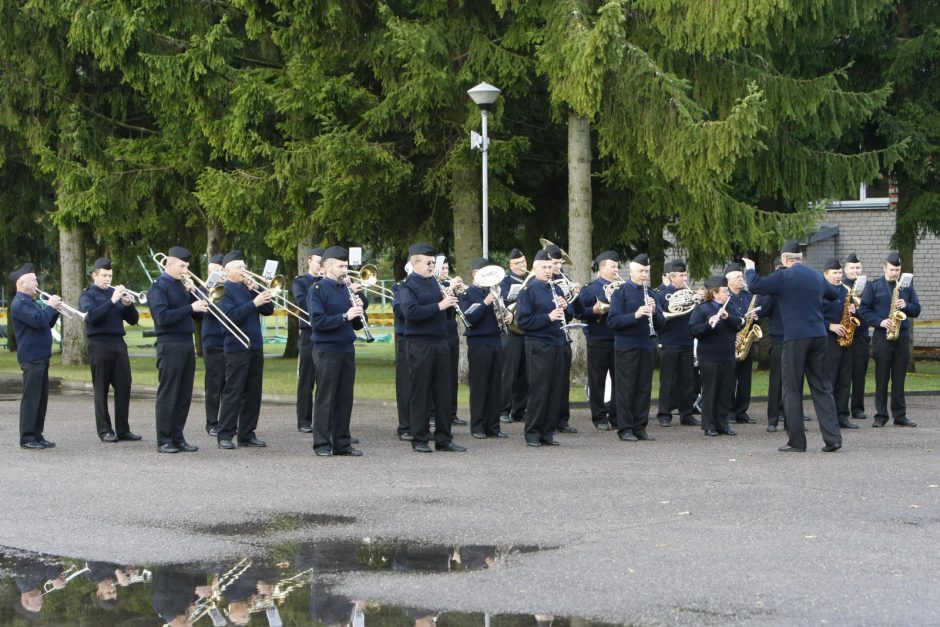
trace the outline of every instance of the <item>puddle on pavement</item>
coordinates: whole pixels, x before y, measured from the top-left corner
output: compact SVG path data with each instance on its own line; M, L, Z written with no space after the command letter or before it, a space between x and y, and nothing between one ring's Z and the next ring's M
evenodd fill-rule
M393 606L345 596L335 590L337 581L347 573L448 573L497 569L509 556L549 549L532 546L434 546L369 540L360 542L340 541L275 545L262 557L149 566L94 562L0 548L0 625L54 624L113 625L251 625L277 627L284 625L403 626L425 627L435 625L505 627L539 626L566 627L600 627L607 624L537 613L528 614L452 613L445 608Z
M254 535L290 531L309 526L326 526L347 525L357 521L354 517L339 515L308 513L281 513L264 519L233 522L227 522L195 526L192 531L202 534L228 536L237 535Z

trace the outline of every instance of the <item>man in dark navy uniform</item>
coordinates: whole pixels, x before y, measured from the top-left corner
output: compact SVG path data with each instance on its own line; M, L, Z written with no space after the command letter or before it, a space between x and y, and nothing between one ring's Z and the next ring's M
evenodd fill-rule
M226 365L226 376L219 417L218 447L225 449L235 449L237 445L233 441L236 437L239 445L246 447L265 447L267 443L257 437L255 431L260 413L264 364L262 331L260 321L260 315L268 316L274 314L273 294L270 290L260 289L247 277L243 254L236 250L226 254L223 261L226 274L225 293L218 306L227 317L247 335L250 345L246 348L232 333L226 336L224 346Z
M467 421L457 417L458 389L458 374L460 347L456 310L451 308L446 311L447 317L448 344L450 352L450 359L451 377L450 388L451 398L449 406L449 411L451 415L451 425L463 426L467 425ZM451 288L454 281L450 277L450 267L449 260L444 256L440 269L439 278L445 287Z
M570 402L569 393L562 394L561 404L558 409L559 413L556 425L556 430L561 433L572 434L578 433L578 429L570 425ZM563 268L565 255L560 247L554 244L549 244L545 248L554 265L552 281L564 281ZM559 287L558 292L566 301L562 307L566 308L570 305L574 316L580 318L582 314L581 304L578 298L581 286L576 284L568 284L571 288L567 294ZM570 386L570 378L573 355L570 341L566 341L563 347L564 357L564 371L565 389L568 390ZM570 318L566 318L566 322L570 322ZM576 323L583 327L583 323Z
M312 432L313 400L313 394L316 377L311 338L311 327L308 320L301 319L299 324L300 330L300 336L298 362L298 377L296 406L298 431L306 433ZM307 272L295 278L292 285L292 292L296 303L302 307L306 307L308 296L313 285L321 279L321 262L324 248L317 247L309 249L307 258L308 268Z
M224 344L225 336L228 332L221 322L213 315L208 315L203 318L201 325L201 335L205 373L204 378L206 422L206 432L215 438L218 434L219 409L225 380L225 367ZM215 254L209 260L207 268L209 278L216 272L221 282L223 254Z
M587 284L578 296L582 312L581 318L586 324L584 332L586 338L587 358L588 397L592 421L596 428L603 431L609 431L616 422L614 383L614 335L607 325L609 303L604 287L619 279L620 257L615 251L608 250L601 253L594 260L597 276L595 280ZM605 401L606 379L610 377L612 389L610 401Z
M769 359L768 392L767 418L768 422L767 432L777 432L780 418L784 414L782 395L782 361L781 357L783 345L783 320L776 297L767 295L762 302L762 313L768 321L768 329L770 338ZM778 256L774 261L774 271L781 269L783 264Z
M54 443L46 439L43 434L48 396L48 370L52 344L51 330L58 318L61 298L55 294L45 303L37 302L38 284L34 265L27 262L9 274L9 280L16 285L16 294L10 303L9 315L17 341L17 358L22 371L22 394L20 408L20 444L22 448L38 450L55 447Z
M853 419L863 420L867 418L864 401L866 382L866 377L871 354L869 325L856 315L861 324L855 329L852 346L852 369L850 407ZM855 292L855 296L860 300L862 290L856 290L856 283L859 277L863 275L863 269L861 261L855 253L850 253L846 258L843 264L843 284Z
M735 387L732 403L732 418L735 422L752 424L757 423L748 413L751 395L753 368L753 358L756 351L753 345L743 361L736 361L735 370ZM750 310L752 302L757 305L752 293L748 291L740 263L732 262L725 267L725 275L728 280L728 286L731 293L731 301L729 305L732 316L743 317Z
M404 319L409 376L410 398L409 407L412 447L415 452L428 453L432 451L429 445L430 433L429 397L433 394L435 406L435 447L437 451L464 452L465 448L454 443L451 433L451 374L446 311L457 304L457 298L452 295L444 295L437 280L432 276L435 260L433 247L425 243L417 243L408 248L413 271L399 287L399 305Z
M842 284L842 265L837 259L831 259L824 264L824 278L839 291L840 297L834 300L824 300L823 305L824 317L827 327L828 351L828 368L839 425L843 429L858 429L858 425L851 423L849 405L852 370L852 347L841 347L838 342L839 338L845 336L848 330L841 324L848 290ZM853 303L850 310L854 313L855 308Z
M98 258L94 263L92 274L93 285L82 292L79 301L79 310L85 312L85 332L94 392L94 405L97 434L103 442L117 442L121 440L139 441L142 437L130 431L128 418L132 377L125 337L124 321L135 326L139 320L139 314L136 308L134 298L128 294L123 285L112 287L113 269L109 258ZM114 429L108 409L108 395L110 387L114 387Z
M318 456L344 455L349 456L361 456L363 452L351 446L350 423L354 397L356 329L362 329L368 304L364 297L352 294L362 291L362 285L350 286L347 276L348 251L339 245L326 248L322 256L323 278L312 286L306 303L312 326L312 352L316 374L316 390L313 429L314 438L313 447Z
M405 321L401 312L399 291L402 283L398 282L393 285L392 290L394 299L392 304L395 334L395 365L396 387L396 402L398 419L397 435L401 441L412 441L410 426L410 392L407 353L407 339L404 333ZM411 273L411 264L406 262L405 269L407 275Z
M197 298L192 292L194 286L187 272L192 253L182 247L175 246L170 249L165 263L164 272L148 289L147 302L155 326L158 379L158 388L155 406L158 451L162 453L194 452L199 448L186 442L183 432L191 403L196 360L193 340L194 328L193 319L202 319L208 308L208 302Z
M889 317L893 293L901 276L901 260L898 252L891 252L884 262L884 276L868 283L863 294L858 314L864 324L874 327L872 346L875 362L875 412L873 427L883 427L888 421L888 386L891 382L891 416L896 426L913 427L917 425L906 417L906 403L904 388L907 368L911 357L910 337L912 320L920 315L921 306L913 285L900 289L896 306L907 317L900 324L900 331L896 340L887 340L887 331L896 327L897 323Z
M690 308L687 313L665 319L665 324L658 337L660 352L660 385L657 417L661 426L666 427L671 425L673 407L678 409L680 424L684 425L701 426L701 422L693 416L693 404L695 399L694 382L694 372L693 339L689 331ZM688 275L686 263L682 259L669 262L666 266L666 277L670 283L659 290L659 300L665 310L668 302L667 297L687 288Z
M525 343L523 333L516 324L502 339L503 349L503 367L501 383L501 398L500 421L505 424L515 421L523 421L526 408L527 390L527 380L525 358ZM500 295L508 307L515 302L518 295L511 295L512 285L522 286L528 274L526 257L519 249L513 248L509 254L509 271L499 286Z
M618 436L623 441L654 440L646 431L651 404L651 396L656 337L664 326L665 320L652 289L647 293L643 286L649 282L650 263L647 254L640 254L631 261L629 268L630 277L612 296L608 324L615 336L616 411L618 422Z
M782 355L782 374L785 414L787 418L788 443L777 450L784 452L804 452L806 448L806 436L803 423L799 418L802 414L802 393L804 372L809 384L818 421L825 445L823 452L832 452L841 448L842 443L828 370L826 329L823 313L823 300L838 300L839 292L823 278L821 274L803 264L799 243L793 239L783 244L781 256L783 268L765 277L758 277L753 260L745 259L746 279L753 293L775 295L784 323L784 341Z

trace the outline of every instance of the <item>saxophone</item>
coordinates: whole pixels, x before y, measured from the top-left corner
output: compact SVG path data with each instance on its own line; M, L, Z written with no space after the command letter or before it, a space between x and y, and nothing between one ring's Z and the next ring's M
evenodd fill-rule
M840 323L847 331L846 335L837 338L837 344L843 348L849 348L853 343L855 330L860 326L860 320L856 317L852 315L851 306L855 304L856 308L860 302L853 289L848 289Z
M905 313L901 311L897 304L899 297L902 281L899 279L896 284L896 286L892 292L888 318L894 322L894 328L885 332L887 341L897 341L901 328L901 323L908 317Z
M754 319L746 316L755 308L757 297L755 294L749 303L748 310L745 314L746 321L744 326L737 334L735 338L735 357L736 361L741 362L746 359L754 342L762 338L762 331L760 326L756 325Z

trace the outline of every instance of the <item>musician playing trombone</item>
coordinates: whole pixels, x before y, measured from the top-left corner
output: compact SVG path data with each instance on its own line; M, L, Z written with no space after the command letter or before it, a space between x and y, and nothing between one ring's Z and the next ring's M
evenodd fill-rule
M225 336L224 347L226 369L225 382L219 409L218 448L231 450L237 447L233 439L243 447L266 447L266 442L258 438L255 433L260 413L264 364L263 351L263 339L259 315L269 316L274 313L273 291L261 288L246 272L246 265L241 251L232 250L223 257L223 264L226 276L224 295L219 304L221 311L250 338L248 348L230 333Z
M228 333L222 322L212 315L206 315L202 321L200 330L201 334L204 369L204 383L206 424L205 428L208 435L217 438L220 403L225 381L225 366L224 343L225 337ZM215 273L221 277L223 254L214 254L209 259L207 267L207 276L212 277Z
M317 456L362 456L363 452L353 447L350 432L350 421L354 398L356 329L362 329L367 322L364 311L368 305L361 282L354 286L347 284L348 250L340 246L331 246L324 251L322 257L323 278L312 285L305 305L310 314L312 330L312 356L316 378L316 389L313 413L313 448Z
M180 246L172 246L168 252L164 265L164 271L150 287L147 292L147 302L155 327L158 377L158 387L155 408L158 451L162 453L195 452L199 448L186 442L183 432L191 404L196 360L193 338L195 329L193 321L204 317L209 305L207 301L198 299L193 292L195 287L188 276L188 269L192 256L188 250Z
M298 377L296 399L297 430L304 433L311 433L313 421L313 395L316 378L311 336L312 332L308 317L299 320ZM307 262L307 272L295 278L292 284L292 291L296 304L306 307L311 289L321 278L321 264L324 248L316 247L308 249Z
M124 323L136 325L139 319L134 296L122 285L112 286L113 271L111 259L102 257L95 260L91 276L94 283L83 291L79 300L79 309L86 313L84 320L86 339L94 392L94 405L97 434L102 442L114 443L121 440L138 441L142 437L130 431L128 419L132 376L126 343ZM114 429L108 407L108 393L112 386L114 390Z
M16 285L16 294L10 303L9 315L17 342L17 357L22 373L22 394L20 408L20 448L38 450L55 447L54 443L46 439L43 434L48 396L48 371L52 345L51 329L56 323L62 303L60 296L54 295L45 300L45 305L35 300L39 293L35 266L31 263L26 263L10 273L9 280Z
M598 254L594 261L597 276L595 280L587 284L578 296L582 309L582 319L587 325L584 331L587 343L588 397L592 421L597 430L609 431L616 422L615 395L613 391L614 376L614 335L607 325L607 317L609 309L609 301L606 295L605 287L619 280L620 257L617 252L609 250ZM606 379L610 377L612 389L610 401L605 400Z

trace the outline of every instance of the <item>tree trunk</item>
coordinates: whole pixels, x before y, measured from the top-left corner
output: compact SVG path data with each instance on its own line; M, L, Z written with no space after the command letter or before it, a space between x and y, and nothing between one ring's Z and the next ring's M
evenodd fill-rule
M477 172L471 167L456 166L452 174L452 184L451 197L452 201L454 254L450 266L450 276L463 276L465 283L470 284L470 261L482 254L482 230L481 203L476 176ZM460 356L458 368L458 382L467 385L469 369L467 358L466 342L461 329L459 333L460 345Z
M223 230L219 222L213 218L207 218L206 226L207 234L207 243L206 248L207 258L211 258L212 256L223 252L222 247Z
M61 288L61 294L63 301L76 308L82 291L87 287L84 239L84 230L82 226L69 227L59 226ZM88 363L87 349L85 341L83 320L74 314L69 320L62 315L62 363L68 365L79 365Z
M568 214L569 220L568 251L574 263L571 279L584 285L590 280L592 257L592 164L590 121L571 112L568 119ZM586 343L583 333L573 333L571 381L580 386L586 379Z

